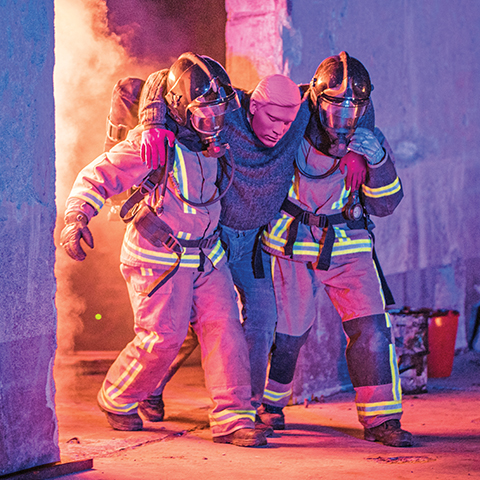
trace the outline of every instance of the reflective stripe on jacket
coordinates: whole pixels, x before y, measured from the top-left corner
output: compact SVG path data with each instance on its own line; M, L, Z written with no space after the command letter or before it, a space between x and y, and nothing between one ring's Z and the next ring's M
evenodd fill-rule
M303 209L316 214L332 215L341 213L349 202L350 192L345 189L345 175L338 169L324 179L311 179L301 173L302 170L310 175L320 175L326 173L333 165L334 159L318 151L304 139L296 156L296 169L288 195L288 199ZM361 196L367 213L378 216L385 216L392 213L403 197L403 191L392 160L392 152L382 133L376 128L375 133L386 152L385 158L380 164L368 167L367 180L362 188ZM282 210L268 226L263 235L263 248L271 254L299 261L316 263L325 239L326 228L311 227L302 223L298 226L298 230L291 257L286 256L284 251L293 217ZM351 229L345 224L334 225L335 237L331 256L335 257L343 255L365 253L371 254L373 245L371 236L367 230Z
M217 158L203 156L203 152L192 152L176 141L175 146L175 157L171 173L175 182L169 177L163 205L163 211L160 217L173 231L174 236L180 239L193 240L206 238L212 235L217 229L221 206L219 201L207 207L192 207L178 196L176 190L177 186L185 198L193 202L206 202L218 194L215 183L217 172ZM80 210L87 214L89 219L98 214L107 199L140 184L151 171L144 164L140 156L141 134L144 128L139 126L129 132L127 139L100 156L81 171L77 177L67 202L67 212ZM179 259L176 254L163 247L155 247L140 235L132 221L126 228L121 254L121 263L133 266L171 266ZM200 252L198 248L186 248L182 256L180 266L184 267L197 268L200 264ZM203 251L215 266L226 256L219 240L210 248ZM143 199L148 205L155 207L158 201L158 191L155 190Z

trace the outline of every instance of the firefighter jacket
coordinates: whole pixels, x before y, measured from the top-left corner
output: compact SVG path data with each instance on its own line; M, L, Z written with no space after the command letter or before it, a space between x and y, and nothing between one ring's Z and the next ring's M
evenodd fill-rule
M373 223L365 218L354 225L341 217L351 201L350 191L345 189L345 177L338 168L334 169L335 159L323 154L314 147L304 138L297 154L295 172L287 199L302 209L317 215L323 215L330 218L334 231L334 237L331 258L352 254L367 253L371 254L373 245L371 235L367 226L373 227ZM268 226L263 235L263 248L270 254L302 262L310 262L317 266L327 233L327 225L319 226L300 222L292 247L286 254L285 249L294 217L282 210ZM366 213L377 216L386 216L392 213L403 197L402 187L394 166L392 152L385 138L379 129L375 127L375 134L386 152L383 160L377 165L369 165L365 184L361 188L360 197ZM307 177L321 175L333 170L332 173L321 179L313 179Z
M215 183L217 172L217 158L203 156L203 152L193 152L176 141L174 148L175 153L173 167L170 171L162 210L157 210L158 217L167 224L176 238L190 241L213 238L217 228L221 207L219 201L209 206L193 207L180 197L192 202L204 203L219 195ZM129 132L127 139L100 156L82 170L77 177L67 202L67 213L74 211L81 211L86 214L89 220L99 212L107 199L140 184L152 172L144 164L140 155L142 127L139 126ZM126 265L153 268L169 267L178 262L178 255L173 251L163 246L155 246L140 234L135 219L127 225L121 252L121 262ZM198 268L201 263L201 257L208 258L215 267L221 261L227 261L219 239L206 247L198 248L184 247L180 262L180 267ZM144 198L143 203L155 209L158 205L159 197L159 186Z

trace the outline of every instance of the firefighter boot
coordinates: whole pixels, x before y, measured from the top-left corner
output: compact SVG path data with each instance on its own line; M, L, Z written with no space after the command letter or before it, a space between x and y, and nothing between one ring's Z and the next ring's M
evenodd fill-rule
M262 431L264 433L265 437L272 437L274 433L274 431L272 427L268 425L265 424L261 419L257 413L255 420L255 429L258 430Z
M99 405L100 410L102 410L105 414L108 422L112 428L116 430L127 431L138 431L143 429L143 421L137 413L129 414L123 414L123 415L110 412L106 410L101 406Z
M139 402L139 412L149 421L154 422L158 422L163 421L165 412L164 411L164 404L162 395L156 396L151 395L148 398L141 402Z
M265 404L262 404L258 409L258 415L263 423L273 428L273 430L285 430L285 416L283 412L283 408Z
M399 420L393 419L385 422L376 427L364 429L364 439L368 441L377 441L384 444L384 445L396 447L409 447L413 445L413 437L411 433L401 429L401 425Z
M242 428L237 430L232 433L225 435L213 437L213 443L223 443L230 444L238 446L247 447L258 447L267 445L267 440L263 432L257 429L249 428Z

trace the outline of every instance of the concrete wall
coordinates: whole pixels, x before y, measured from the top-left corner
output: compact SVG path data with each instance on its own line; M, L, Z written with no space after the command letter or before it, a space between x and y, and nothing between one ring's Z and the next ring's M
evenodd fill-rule
M456 349L465 349L472 333L473 322L480 300L480 220L476 208L480 200L479 176L480 163L477 159L480 143L478 116L480 101L477 91L480 66L480 42L478 36L480 4L472 0L453 2L446 0L400 0L393 2L374 0L328 2L324 0L290 0L265 2L271 7L262 23L256 19L263 13L254 2L227 1L227 66L234 62L245 54L254 66L265 56L264 67L287 73L298 83L308 83L322 59L344 50L364 63L375 87L372 97L375 104L377 125L384 131L395 152L398 171L404 186L405 198L391 217L375 220L378 255L395 297L398 306L457 309L460 313ZM297 400L329 393L349 384L343 357L343 337L338 320L327 299L319 299L319 321L300 357L294 395ZM275 63L265 54L269 49L276 52ZM243 81L248 85L253 74L248 73ZM238 41L239 32L248 41ZM268 73L258 68L259 75Z
M54 61L53 28L53 0L33 0L29 2L3 2L0 19L0 99L0 127L2 131L0 183L0 458L0 475L59 460L56 419L54 405L54 386L52 372L56 345L55 332L56 326L53 229L56 215L55 202L53 69Z

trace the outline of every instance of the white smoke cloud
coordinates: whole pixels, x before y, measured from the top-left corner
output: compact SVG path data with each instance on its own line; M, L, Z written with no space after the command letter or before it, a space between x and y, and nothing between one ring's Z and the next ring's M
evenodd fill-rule
M56 168L57 172L56 195L58 214L56 237L58 246L59 233L63 227L64 204L76 176L82 167L90 162L103 151L106 120L109 111L112 89L120 77L128 75L144 78L156 68L144 64L140 65L128 55L120 43L120 38L107 29L107 9L105 0L55 0L55 55L54 86L56 125ZM62 250L57 249L56 275L58 286L56 300L58 315L58 350L60 354L70 352L74 349L75 337L84 330L81 317L86 307L85 297L78 293L78 272L85 267L70 259ZM97 241L102 238L101 231L94 233ZM108 254L114 255L118 264L118 250ZM119 279L118 270L115 270L115 282ZM95 227L100 229L100 221Z

